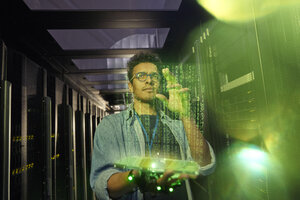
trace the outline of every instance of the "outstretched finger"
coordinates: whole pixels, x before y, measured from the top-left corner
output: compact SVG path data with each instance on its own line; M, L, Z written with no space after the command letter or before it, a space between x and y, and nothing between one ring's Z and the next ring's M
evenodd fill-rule
M188 88L183 88L178 91L181 93L182 93L190 91L190 89Z
M182 174L177 178L180 180L185 180L190 178L188 174Z
M173 173L175 172L171 171L167 170L169 171L164 172L163 176L157 180L157 184L160 185L164 185L168 182L169 178L170 178L175 174Z

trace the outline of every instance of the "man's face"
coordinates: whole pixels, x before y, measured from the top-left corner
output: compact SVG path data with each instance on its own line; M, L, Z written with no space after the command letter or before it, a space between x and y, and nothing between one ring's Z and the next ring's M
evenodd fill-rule
M144 72L148 74L154 73L158 73L157 68L155 64L146 62L147 63L141 63L137 65L133 68L133 77L132 84L130 81L128 85L130 92L134 93L134 98L143 102L150 102L155 99L156 94L159 87L159 81L154 80L148 76L147 77L145 81L140 81L135 75L140 72Z

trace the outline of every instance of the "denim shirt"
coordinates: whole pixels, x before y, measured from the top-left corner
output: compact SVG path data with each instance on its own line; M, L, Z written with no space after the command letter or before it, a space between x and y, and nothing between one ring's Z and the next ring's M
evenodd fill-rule
M145 156L145 142L143 133L140 125L134 114L133 106L131 105L128 109L117 114L109 115L104 118L98 126L95 132L90 179L91 186L99 200L110 200L107 188L107 182L111 175L125 170L113 168L114 163L125 157L132 156ZM160 119L163 124L169 127L180 147L181 156L182 160L192 160L187 138L184 130L183 123L179 120L173 120L161 111L160 114ZM208 143L211 156L211 163L205 166L201 167L199 173L205 175L212 173L215 167L215 156L212 148ZM138 190L134 192L123 196L121 199L132 200L142 200L143 198L142 193ZM189 199L192 199L188 180L186 183Z

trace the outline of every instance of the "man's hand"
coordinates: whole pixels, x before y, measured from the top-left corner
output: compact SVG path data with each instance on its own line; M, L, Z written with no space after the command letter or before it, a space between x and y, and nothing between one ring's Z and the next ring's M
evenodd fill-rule
M169 92L169 99L167 99L164 95L160 94L157 94L156 97L164 103L170 111L177 113L181 116L189 116L190 114L190 100L189 89L187 88L182 88L182 87L177 81L174 75L172 75L168 68L166 68L162 70L163 75L165 78L167 82L167 88Z
M163 174L157 174L155 175L150 173L148 174L144 172L140 172L136 171L136 175L135 176L137 185L141 191L142 192L149 192L153 193L162 192L169 192L170 187L171 188L175 189L177 187L181 185L182 181L183 181L190 178L194 179L198 177L195 175L182 174L178 175L179 174L174 174L174 172L170 170L166 170ZM133 170L133 175L135 171L136 170Z
M182 182L183 181L187 179L196 179L197 177L196 175L180 174L177 178L173 178L171 177L175 174L173 173L175 172L168 170L164 172L163 176L158 179L157 181L157 185L162 186L170 186L174 183L178 181Z
M208 145L204 137L197 126L196 121L191 116L189 89L187 88L183 88L178 83L174 75L171 74L168 68L164 68L162 72L167 82L167 87L169 91L169 100L163 94L156 94L156 98L160 99L167 107L171 111L175 112L179 114L184 126L185 132L188 139L192 157L200 166L205 166L211 162L211 157Z

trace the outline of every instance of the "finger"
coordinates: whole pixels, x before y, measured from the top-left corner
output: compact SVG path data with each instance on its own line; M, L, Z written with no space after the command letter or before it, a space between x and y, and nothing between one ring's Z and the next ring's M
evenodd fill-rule
M177 178L180 179L185 179L183 180L188 179L195 179L199 176L191 174L182 174Z
M173 88L180 89L183 87L181 85L177 83L178 84L167 85L167 89L172 89Z
M189 92L191 90L188 88L183 88L178 91L181 93Z
M189 175L189 179L197 179L198 177L198 175Z
M172 74L171 73L168 68L166 68L162 70L163 75L165 78L167 82L167 85L173 85L177 83L175 76Z
M189 179L191 177L187 174L181 174L178 178L178 179L183 180Z
M176 178L172 179L174 178L169 178L168 183L167 181L166 185L171 186L173 185L173 183L178 183L181 184L179 183L183 180L182 179ZM175 185L176 185L177 184L175 184Z
M157 180L157 184L160 185L164 185L168 182L169 178L173 176L174 174L174 172L173 171L169 171L169 170L165 172L162 177Z
M182 89L178 91L178 92L182 98L182 100L187 101L191 100L190 99L190 95L189 90L188 88L182 88Z
M168 104L168 101L167 97L163 96L165 95L160 94L156 94L156 98L163 102L164 104Z
M175 84L173 85L167 85L167 91L176 91L174 90L178 91L182 89L182 86L179 84Z

